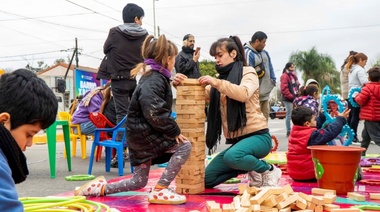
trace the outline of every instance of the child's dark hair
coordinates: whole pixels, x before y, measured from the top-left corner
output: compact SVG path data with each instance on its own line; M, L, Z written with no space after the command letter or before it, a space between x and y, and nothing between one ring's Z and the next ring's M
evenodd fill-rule
M291 116L292 121L294 125L303 126L304 126L304 123L308 121L311 121L312 117L314 114L312 110L310 108L302 106L296 107L298 108L293 109Z
M371 82L379 82L380 80L380 68L378 67L372 67L372 68L368 70L368 75Z
M243 46L239 37L235 36L231 36L228 38L221 38L219 39L211 45L210 49L209 54L214 57L217 53L216 51L218 47L219 48L223 49L222 47L229 53L231 53L234 49L237 52L236 61L240 61L244 63L242 64L245 66L247 66L247 62L245 58L245 54Z
M308 95L312 96L315 94L313 93L318 93L319 90L318 87L317 87L313 85L309 85L305 87L303 87L303 89L301 91L301 95L304 96L308 96Z
M29 70L25 69L18 69L11 73L7 73L1 76L0 81L0 114L5 112L10 114L11 122L11 130L25 124L34 124L39 123L41 128L45 129L51 125L56 119L58 107L58 102L56 97L52 90L47 85L44 81Z

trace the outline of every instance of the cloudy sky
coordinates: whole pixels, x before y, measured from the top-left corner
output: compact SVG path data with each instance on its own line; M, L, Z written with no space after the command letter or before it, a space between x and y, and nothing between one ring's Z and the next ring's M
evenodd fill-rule
M124 6L130 1L144 7L145 13L142 26L147 29L150 34L154 34L154 10L156 23L162 33L181 47L183 36L188 33L194 34L196 39L196 45L202 48L201 59L213 60L208 51L211 43L219 38L237 34L243 42L249 41L253 33L258 30L266 32L268 36L266 49L272 58L274 67L278 76L292 52L310 50L314 45L319 52L330 55L339 67L350 50L354 50L365 53L369 58L367 69L380 55L380 0L193 0L189 1L179 0L146 0L132 1L106 0L1 0L0 15L0 69L15 69L23 67L28 63L33 66L38 66L37 61L43 60L47 65L53 65L54 60L58 58L67 58L71 56L76 37L80 48L79 65L97 68L103 56L103 44L108 34L109 29L122 23L121 12Z

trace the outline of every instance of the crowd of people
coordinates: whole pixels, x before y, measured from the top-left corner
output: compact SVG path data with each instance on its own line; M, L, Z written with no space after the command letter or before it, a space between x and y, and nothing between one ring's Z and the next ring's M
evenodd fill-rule
M92 196L102 196L119 192L136 190L147 186L151 164L168 162L159 180L148 196L148 202L156 204L182 204L186 202L186 196L177 193L169 186L189 156L192 147L190 141L181 134L181 130L171 115L173 102L172 86L176 87L187 78L193 78L206 88L205 99L208 103L206 141L210 154L214 151L221 137L222 132L229 146L217 154L206 167L204 180L206 189L214 187L241 174L247 174L251 177L250 185L258 187L277 187L282 174L280 169L262 159L267 156L272 148L272 140L268 126L268 119L270 110L269 99L270 93L277 83L269 53L264 50L268 37L263 31L258 31L253 34L251 40L243 45L239 37L233 36L217 39L209 49L210 56L215 57L217 76L201 75L199 65L200 50L195 47L195 35L189 34L184 35L182 50L178 51L177 46L163 35L156 38L141 27L144 11L139 5L128 3L122 11L124 24L111 28L104 44L104 58L96 78L109 80L109 83L87 92L74 108L72 123L80 123L82 134L92 134L96 127L89 119L89 112L103 112L114 125L127 115L126 128L131 163L135 171L131 178L109 183L101 176L75 190L75 195ZM324 145L338 136L345 124L349 125L355 133L355 142L360 142L356 132L360 120L364 120L361 146L367 149L371 140L380 146L380 112L372 109L380 105L380 68L374 67L365 72L367 57L364 53L351 51L342 66L341 75L342 97L347 102L349 90L355 87L362 88L352 96L359 107L355 107L348 100L348 107L339 113L334 102L329 102L330 114L336 120L324 126L326 118L320 107L320 85L315 79L309 79L302 87L297 75L295 64L291 62L286 63L280 78L281 99L286 108L285 128L288 139L288 174L294 181L315 181L315 176L310 151L306 147L314 145ZM0 177L7 187L0 187L0 199L8 199L9 204L0 204L1 211L19 211L22 206L17 197L14 184L24 181L28 172L23 151L30 145L32 137L41 129L47 128L55 119L57 111L57 100L47 85L28 70L21 69L0 77L0 134L0 167L3 171ZM6 99L15 95L21 95L16 102ZM29 102L39 102L29 108Z

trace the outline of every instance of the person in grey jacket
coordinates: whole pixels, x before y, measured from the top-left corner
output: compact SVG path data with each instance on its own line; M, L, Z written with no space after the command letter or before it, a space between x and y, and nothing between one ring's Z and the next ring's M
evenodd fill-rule
M199 67L199 63L200 51L198 51L194 50L195 39L193 35L189 34L188 34L184 36L183 41L182 51L180 51L175 60L175 69L177 73L181 73L185 75L189 78L193 78L197 79L201 76Z
M266 118L267 122L269 116L270 110L269 97L272 90L276 84L276 78L269 54L264 49L266 45L267 36L263 31L258 31L253 34L250 42L246 43L244 47L246 58L248 65L253 67L256 71L258 75L259 79L259 89L260 93L259 97L260 101L260 106L261 110Z

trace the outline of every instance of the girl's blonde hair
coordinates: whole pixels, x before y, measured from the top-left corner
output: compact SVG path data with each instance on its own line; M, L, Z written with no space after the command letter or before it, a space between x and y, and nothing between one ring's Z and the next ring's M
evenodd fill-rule
M350 55L347 60L347 63L345 67L347 70L351 70L349 69L351 68L353 64L357 64L360 60L366 60L369 58L363 53L358 53L354 55Z
M163 68L167 68L168 67L168 63L167 62L168 57L175 57L178 53L178 49L174 43L173 43L169 40L167 40L165 35L160 35L157 40L153 35L148 35L142 45L142 55L144 59L152 59L156 61L156 63L161 64ZM143 63L139 63L131 72L131 76L135 77L136 76L138 72L142 71L143 74L150 71L151 70L146 70L146 64Z

